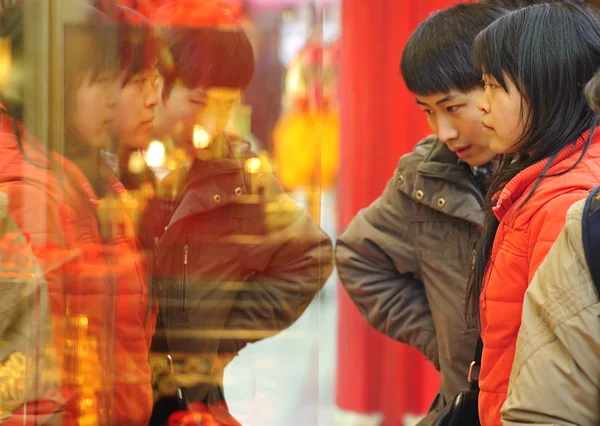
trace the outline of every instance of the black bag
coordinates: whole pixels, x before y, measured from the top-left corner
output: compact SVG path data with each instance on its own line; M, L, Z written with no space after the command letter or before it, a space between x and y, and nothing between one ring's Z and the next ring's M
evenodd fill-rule
M432 425L433 426L480 426L478 411L478 396L479 392L478 379L479 376L478 371L481 365L481 360L483 345L482 339L478 339L473 361L470 366L468 378L470 385L470 389L459 393L453 399L440 413ZM477 376L474 375L477 369Z
M600 295L600 262L598 261L600 258L600 186L592 190L586 201L582 218L582 240L587 264L594 283Z

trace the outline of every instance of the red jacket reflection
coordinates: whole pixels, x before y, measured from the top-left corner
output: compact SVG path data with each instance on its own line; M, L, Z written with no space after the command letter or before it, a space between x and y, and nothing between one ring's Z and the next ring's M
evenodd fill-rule
M110 237L103 240L100 234L98 215L99 201L88 181L77 167L56 153L50 162L43 150L25 143L25 157L16 140L11 119L2 117L0 124L0 189L9 197L9 212L24 233L30 236L34 250L41 261L48 283L56 346L63 368L62 386L73 390L75 395L82 395L86 384L95 388L96 402L92 397L91 404L97 404L98 424L147 425L152 410L152 395L147 357L154 328L156 310L149 308L145 279L146 264L138 253L134 236L127 232L129 226L125 217L111 224ZM124 198L127 192L115 177L111 185L114 198ZM74 398L67 413L76 418L81 398ZM73 346L73 342L80 343L86 341L91 351L82 351L82 345ZM86 317L82 322L77 317Z

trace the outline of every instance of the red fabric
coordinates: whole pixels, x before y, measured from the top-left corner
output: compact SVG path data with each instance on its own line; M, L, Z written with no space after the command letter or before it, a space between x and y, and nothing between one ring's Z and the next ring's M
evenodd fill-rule
M433 0L411 1L383 0L374 1L344 0L342 4L341 69L341 160L339 196L339 226L343 229L361 208L365 207L381 194L401 155L411 151L415 143L430 133L424 115L416 105L414 95L408 92L399 73L400 57L406 41L419 22L427 18L431 12L458 3L453 0ZM394 342L369 327L344 291L339 290L339 318L337 387L336 402L341 409L362 413L383 413L385 426L400 426L405 413L425 413L440 385L437 373L416 350Z
M168 426L240 426L242 425L229 414L229 410L225 403L214 404L208 407L202 403L195 402L188 405L188 410L175 412L168 418Z
M88 181L74 165L56 154L53 166L56 172L47 170L49 162L42 149L30 140L25 149L28 159L19 150L12 128L12 120L2 116L0 124L0 190L7 194L9 202L9 213L22 230L30 235L33 251L39 259L47 281L54 327L55 343L63 371L63 385L76 385L75 376L80 359L66 356L69 351L65 345L73 317L80 315L88 318L87 332L98 344L96 364L101 366L101 379L110 389L102 398L112 401L113 424L146 425L152 410L152 392L150 382L150 370L147 357L154 328L156 309L147 314L147 289L144 281L145 261L136 251L135 241L121 232L127 228L127 223L118 223L112 238L105 242L101 240L97 215L98 201ZM116 179L113 184L114 193L123 193L124 189Z
M165 2L163 6L156 9L152 15L152 21L157 25L171 25L196 27L217 26L236 26L241 13L241 6L238 1L228 0L177 0L175 1Z
M515 352L516 341L520 325L524 295L530 281L564 226L567 211L573 203L587 196L590 190L600 184L600 127L595 132L591 147L582 161L572 170L563 175L543 179L531 198L519 209L548 161L543 161L532 166L523 171L507 184L500 194L494 211L500 222L493 245L490 267L485 280L480 300L481 305L482 337L484 344L480 382L481 392L479 402L481 424L487 426L501 426L500 409L506 398L507 388ZM575 151L572 146L562 151L548 171L550 175L566 170L574 164L581 155L583 143L588 137L588 131L578 140Z

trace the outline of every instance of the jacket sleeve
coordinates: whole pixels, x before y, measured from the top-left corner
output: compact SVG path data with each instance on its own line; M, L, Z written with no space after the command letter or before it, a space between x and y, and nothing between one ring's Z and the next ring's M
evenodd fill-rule
M247 343L271 336L289 327L300 317L321 289L331 274L333 267L332 242L325 232L313 221L309 215L286 195L281 192L279 184L272 177L276 192L264 206L264 220L265 232L256 241L245 248L246 254L242 257L247 264L243 267L250 272L245 280L244 287L236 296L224 326L225 330L242 330L248 334L245 338L220 341L219 353L236 353Z
M335 251L336 266L341 282L354 303L370 325L380 332L398 341L416 348L439 370L438 348L433 320L423 284L418 278L419 262L412 242L411 221L407 214L412 201L396 188L397 176L393 175L382 195L371 205L359 213L339 237Z
M60 378L56 371L57 366L53 346L53 333L52 322L48 304L48 291L39 263L31 251L30 245L8 213L9 205L6 195L0 191L0 251L1 255L0 266L0 301L0 335L3 339L3 343L0 347L0 360L5 360L13 352L17 352L35 361L30 372L42 378L42 388L57 386ZM28 389L23 396L24 398L28 392L35 393L32 389Z
M502 408L502 424L506 426L527 425L549 426L600 425L599 403L600 399L600 339L600 303L584 258L581 235L581 218L583 203L577 203L569 212L570 219L534 276L525 295L521 327L518 335L515 358L512 369L507 398Z
M59 222L59 208L57 204L48 201L49 197L42 189L20 182L13 182L2 185L1 189L8 197L8 210L10 215L23 234L26 235L31 244L35 255L39 260L42 271L46 279L52 308L61 310L64 308L61 295L52 290L62 289L62 273L60 269L67 259L53 254L52 247L60 247L65 245ZM41 215L46 220L40 220Z

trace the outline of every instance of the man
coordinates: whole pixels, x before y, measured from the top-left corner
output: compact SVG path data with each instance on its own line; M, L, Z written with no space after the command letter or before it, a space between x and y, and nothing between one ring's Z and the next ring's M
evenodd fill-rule
M166 178L157 191L158 197L148 208L146 226L154 239L156 276L159 284L161 319L153 346L156 351L187 355L178 383L184 404L192 411L200 411L215 418L218 424L237 425L237 421L229 415L223 391L223 371L228 362L247 344L273 335L294 323L304 311L328 278L332 264L332 244L326 234L284 194L265 161L249 151L247 142L225 132L232 110L252 77L254 68L254 55L247 35L236 22L234 13L216 2L203 4L190 0L169 4L157 12L154 18L165 46L159 60L159 103L156 109L155 138L169 143L186 154L189 165L181 167Z
M482 220L481 205L494 154L489 149L481 127L477 102L483 91L480 84L481 73L474 68L472 61L472 45L477 34L505 12L496 6L484 4L462 4L441 11L428 18L413 32L402 55L401 73L410 91L415 94L417 103L426 115L433 134L417 144L412 152L402 157L397 168L382 195L370 206L359 213L338 238L335 255L339 276L346 290L367 321L377 330L396 340L417 348L441 372L441 388L431 408L431 412L419 425L429 425L445 405L459 392L469 388L467 377L478 335L475 323L465 321L464 297L470 271L472 254Z

